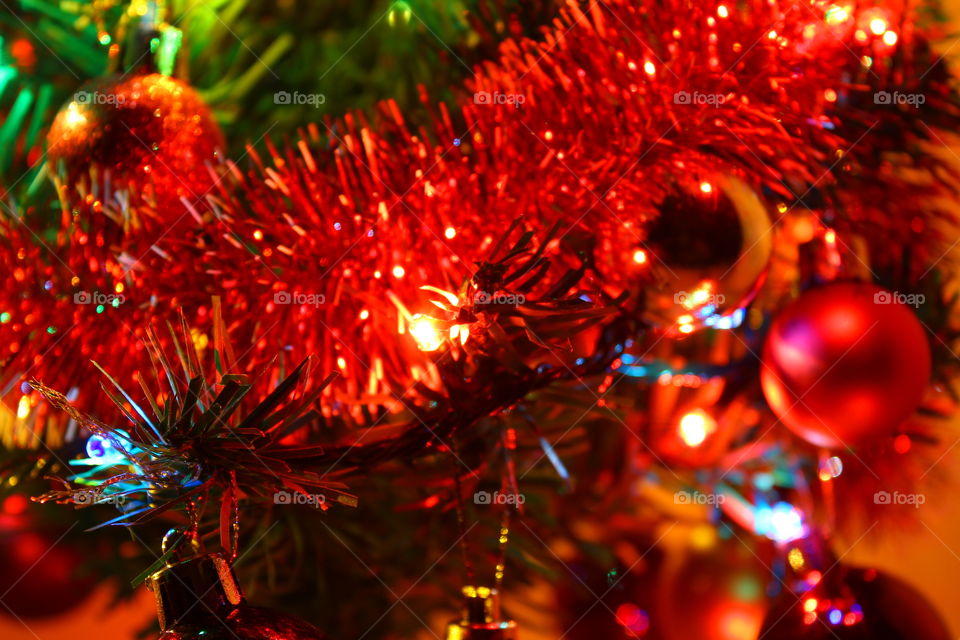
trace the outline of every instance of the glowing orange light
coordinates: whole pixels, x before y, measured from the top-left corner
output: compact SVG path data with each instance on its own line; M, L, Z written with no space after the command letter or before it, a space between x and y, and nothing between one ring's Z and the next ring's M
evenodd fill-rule
M882 39L885 44L889 46L892 46L896 44L898 40L898 37L896 33L892 31L888 31L883 35Z
M812 597L806 599L803 604L804 611L816 611L818 603L818 599Z
M362 320L366 320L369 316L370 315L368 310L367 309L363 309L359 314L359 318Z
M634 252L633 257L633 261L637 264L645 264L647 261L647 256L644 250L639 249Z
M30 412L30 400L28 396L25 395L20 398L18 405L17 414L18 419L26 419Z
M798 548L793 548L788 552L787 556L790 566L796 570L800 570L804 566L805 562L802 551Z
M115 286L115 292L119 294L123 292L124 290L124 284L122 283L117 283Z
M441 347L444 342L444 338L438 328L436 320L427 316L418 314L413 317L410 328L410 332L421 351L435 351Z
M260 230L255 230L253 235L256 240L262 240L263 238L263 232Z
M742 611L732 611L725 614L721 626L721 631L723 640L740 640L738 639L757 637L761 621L754 615L747 611Z
M652 62L648 61L644 63L644 72L651 76L655 74L656 70L655 66Z
M402 266L398 265L393 268L392 273L394 277L398 278L402 278L405 274L405 270Z
M838 98L837 92L833 89L826 89L824 92L824 99L828 102L836 102Z
M688 295L684 297L681 303L684 308L690 310L704 306L709 302L714 288L714 282L707 280L700 283L696 289ZM681 323L686 324L692 323L693 319L692 316L686 315L680 319Z
M448 227L447 229L446 227L444 234L447 239L453 239L456 235L456 230L452 227Z
M717 13L720 18L727 18L729 15L729 9L724 5L722 4L717 7Z
M554 136L553 132L551 130L547 130L544 135L545 140L549 142L553 140Z
M832 245L836 243L836 234L835 230L831 229L825 232L824 238L827 243Z
M886 21L880 18L875 18L870 21L869 26L871 32L875 35L881 35L885 33L887 29Z
M700 183L700 190L704 193L711 193L713 190L713 186L710 182L704 181Z
M679 426L679 433L681 438L687 446L696 447L702 444L706 439L716 428L716 423L714 419L702 410L699 409L688 413L681 418Z
M341 369L345 369L346 367L346 360L342 357L338 357L337 362L338 367Z
M77 102L71 101L67 108L65 119L66 124L71 127L77 127L81 126L87 122L87 118L80 110Z

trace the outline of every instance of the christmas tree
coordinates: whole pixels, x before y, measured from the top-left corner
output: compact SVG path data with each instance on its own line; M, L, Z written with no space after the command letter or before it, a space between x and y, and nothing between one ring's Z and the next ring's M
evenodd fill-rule
M2 14L0 37L0 259L8 275L0 290L0 554L0 612L38 639L84 636L77 624L33 629L84 607L86 593L109 586L123 598L149 590L160 615L110 637L545 639L581 637L730 640L951 638L943 605L957 594L889 570L881 553L862 561L872 531L930 532L943 563L957 558L937 523L947 511L930 482L948 482L957 316L953 276L960 166L954 147L960 114L939 5L895 1L657 0L306 2L156 0L22 1Z

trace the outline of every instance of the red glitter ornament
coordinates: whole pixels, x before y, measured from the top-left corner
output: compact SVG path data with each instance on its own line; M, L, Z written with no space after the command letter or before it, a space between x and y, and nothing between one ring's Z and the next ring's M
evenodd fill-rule
M778 315L767 336L762 358L761 381L765 397L776 414L789 428L809 442L824 447L856 446L872 436L890 435L917 407L929 380L931 371L931 354L924 330L914 313L896 300L896 296L872 284L856 283L835 283L805 293Z
M130 203L147 203L152 215L168 223L176 221L188 211L179 200L185 198L194 203L199 202L215 182L210 171L205 165L217 159L224 143L222 135L207 106L194 89L179 80L157 73L102 79L86 85L58 112L48 135L48 159L60 179L61 195L71 207L91 193L104 207L126 210L126 198L114 202L111 191L127 191L131 194Z

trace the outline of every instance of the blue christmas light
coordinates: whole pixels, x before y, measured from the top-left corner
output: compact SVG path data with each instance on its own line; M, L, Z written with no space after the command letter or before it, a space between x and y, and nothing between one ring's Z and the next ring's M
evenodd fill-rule
M807 531L803 519L802 513L794 506L785 502L779 502L771 507L767 505L759 506L755 512L754 528L757 533L765 536L779 543L787 543L805 537Z
M114 440L129 441L129 435L122 430L118 430L108 437L97 434L93 434L88 440L85 447L88 458L95 464L121 464L126 460L126 456L114 445Z

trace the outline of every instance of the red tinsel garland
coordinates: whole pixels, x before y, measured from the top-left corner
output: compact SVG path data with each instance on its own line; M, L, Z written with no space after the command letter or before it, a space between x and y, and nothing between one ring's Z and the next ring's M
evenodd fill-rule
M162 229L146 215L144 227L119 233L124 213L118 195L81 202L48 252L20 221L4 221L0 260L10 274L1 297L10 315L0 326L6 399L25 417L38 398L23 404L19 383L27 376L75 394L79 410L108 418L114 410L98 389L87 360L94 359L124 385L152 366L143 342L147 325L183 311L200 344L216 345L224 367L264 373L253 396L263 397L290 364L317 353L320 370L341 372L319 400L327 425L342 442L354 442L358 427L381 426L384 433L362 432L363 443L396 436L397 431L462 423L509 405L530 388L585 367L569 344L570 336L598 320L634 327L635 295L628 295L619 316L605 314L623 294L636 294L644 278L633 252L645 247L646 229L663 199L679 186L731 172L784 207L811 205L842 230L863 234L878 255L895 262L908 250L921 266L938 256L930 222L913 205L916 199L953 193L943 162L915 151L939 127L956 128L960 118L940 65L898 1L849 13L828 2L705 3L677 0L613 1L590 4L585 13L572 1L540 41L506 42L501 60L478 69L457 109L428 104L430 125L415 129L388 100L372 125L361 113L308 128L299 142L262 157L250 147L251 171L228 162L216 169L218 182L210 193L197 195L176 224ZM933 177L915 185L894 171L892 157ZM220 298L234 352L230 354L217 326L212 296ZM601 365L611 354L615 338L606 334L590 352ZM498 265L526 230L534 238L525 251ZM433 352L420 349L424 345L452 336L446 347ZM894 95L924 95L922 104L906 104ZM97 305L103 294L123 295L121 303ZM455 302L423 286L452 292ZM92 304L76 304L75 295L88 295Z

